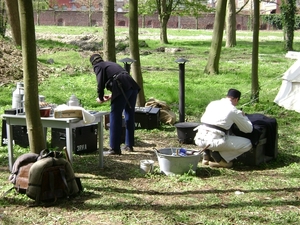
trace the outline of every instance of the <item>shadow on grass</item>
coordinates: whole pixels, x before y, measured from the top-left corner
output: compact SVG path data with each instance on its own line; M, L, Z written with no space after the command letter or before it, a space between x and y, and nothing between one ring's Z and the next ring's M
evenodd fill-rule
M94 211L107 210L112 212L118 210L137 210L141 211L146 210L155 210L158 212L167 212L180 210L181 212L193 210L220 209L239 209L249 205L249 200L241 198L239 201L233 201L226 203L220 203L213 201L197 201L196 199L200 198L204 199L208 196L215 195L229 195L236 192L236 189L198 189L191 191L183 191L181 190L168 192L164 190L158 191L149 189L145 190L111 187L94 187L87 186L87 189L92 191L85 191L78 195L78 196L67 199L59 199L54 203L42 203L38 206L55 206L55 207L68 209L69 208L79 210ZM289 200L276 198L276 199L261 202L261 199L255 199L251 200L251 208L272 207L276 207L284 205L295 206L295 207L300 206L300 201L296 198L293 200ZM300 188L269 188L263 189L239 190L245 194L265 194L276 195L282 193L296 193L300 191ZM177 202L170 204L163 204L148 202L144 198L144 196L159 198L169 197L172 196L175 198L185 197L190 198L194 197L195 201L189 202L189 204L177 204ZM24 194L24 198L2 198L0 201L1 205L9 204L10 205L25 205L29 206L33 203L33 199L31 202ZM105 197L109 197L116 198L119 194L120 200L112 201L109 204L101 199ZM121 198L129 198L125 196L134 196L136 197L134 203L131 201L121 201ZM99 201L94 202L95 199L99 199Z
M154 150L148 149L154 144L149 144L145 149L133 152L128 153L126 152L120 156L116 155L110 156L104 156L103 160L104 164L103 168L100 168L99 163L99 157L98 152L94 153L77 156L75 156L75 160L73 166L75 172L81 174L84 179L85 173L95 175L97 179L105 179L128 180L136 178L141 178L145 176L139 172L140 161L146 159L155 161L154 167L159 171L159 165L158 160L156 154ZM287 166L290 164L300 162L300 157L283 153L280 153L277 158L265 163L262 163L256 166L245 165L239 162L235 162L232 170L237 171L252 171L271 170ZM224 174L221 171L222 169L206 167L201 166L201 162L199 162L196 172L195 176L199 178L205 178L221 176ZM164 176L166 175L157 173L156 175Z
M124 180L137 179L137 184L145 179L151 182L158 182L166 175L154 174L157 179L152 180L139 172L139 161L142 159L151 159L157 162L157 159L154 151L146 150L140 151L129 153L119 156L104 156L104 167L100 169L99 164L98 152L89 153L81 155L74 155L74 170L81 178L85 190L79 196L69 199L60 199L55 203L41 206L54 206L60 208L70 209L74 207L78 210L90 211L91 210L103 210L114 211L122 209L131 210L158 210L164 213L174 210L188 211L191 209L197 210L224 209L224 204L206 201L194 201L187 204L162 204L147 202L147 198L151 197L163 198L164 196L183 197L199 199L204 199L208 196L213 195L228 195L236 192L234 187L229 189L207 188L203 187L198 189L186 191L182 189L169 191L163 188L159 190L155 190L151 188L145 188L141 189L130 186L124 187L117 185L113 182L108 185L103 185L104 180L109 179L113 181ZM280 153L276 159L258 166L253 166L235 165L233 170L239 171L264 170L273 169L286 166L292 163L299 162L300 158L290 154ZM300 206L298 199L293 200L289 200L277 198L277 199L262 202L258 199L251 200L251 207L276 207L279 205L287 205ZM296 193L300 191L300 188L278 188L265 188L238 190L246 194L254 193L255 194L262 194L267 193L275 195L285 193ZM217 169L198 166L195 177L200 178L205 178L223 176L222 169ZM11 195L0 200L1 205L27 205L33 202L26 197L17 197ZM226 209L236 209L249 205L249 200L241 198L238 202L232 201L226 204ZM119 199L108 204L102 199L109 196ZM135 196L135 201L126 201L127 196ZM297 176L297 174L290 174L286 176ZM0 171L5 171L3 167Z
M300 162L300 157L292 154L287 153L279 152L277 157L269 160L269 161L261 163L262 164L256 165L251 165L251 166L235 161L234 164L234 170L239 171L247 171L260 170L264 170L275 169L285 167L291 164Z

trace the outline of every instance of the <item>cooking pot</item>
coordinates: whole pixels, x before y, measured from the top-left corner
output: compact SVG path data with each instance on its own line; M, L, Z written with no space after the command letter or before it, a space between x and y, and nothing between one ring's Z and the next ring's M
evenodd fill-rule
M177 131L178 139L180 143L189 144L194 144L194 138L196 134L196 131L194 131L194 127L195 128L200 125L199 123L189 122L180 122L173 125L177 128Z

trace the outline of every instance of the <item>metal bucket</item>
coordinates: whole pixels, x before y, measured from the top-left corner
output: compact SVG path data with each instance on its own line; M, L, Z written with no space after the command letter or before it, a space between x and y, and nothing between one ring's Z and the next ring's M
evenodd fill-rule
M191 169L195 171L196 171L197 167L198 164L201 158L201 155L199 151L191 150L186 150L186 152L190 152L192 154L188 154L185 156L178 155L179 148L166 148L164 149L156 150L156 154L158 159L159 164L161 173L163 173L167 175L173 175L177 174L181 175L188 172Z
M153 168L154 162L153 160L141 160L140 163L140 169L141 173L145 174L147 173L151 173L153 172Z

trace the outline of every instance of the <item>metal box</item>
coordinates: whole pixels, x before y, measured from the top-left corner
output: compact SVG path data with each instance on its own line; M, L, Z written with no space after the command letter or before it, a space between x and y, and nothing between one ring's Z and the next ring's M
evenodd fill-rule
M97 150L97 124L92 124L94 125L85 126L76 128L72 130L73 140L73 151L75 154L79 154L93 152ZM53 128L51 130L51 146L52 148L56 148L56 146L59 150L63 149L66 145L66 133L65 129Z
M159 108L149 107L136 107L135 110L135 127L137 128L148 129L152 129L159 128L160 126L160 110Z

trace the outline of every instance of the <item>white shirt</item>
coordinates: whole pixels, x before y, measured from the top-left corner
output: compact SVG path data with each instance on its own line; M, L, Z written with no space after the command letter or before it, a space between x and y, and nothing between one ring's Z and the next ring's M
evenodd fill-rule
M248 118L248 117L243 115L242 111L237 109L231 102L229 98L224 98L220 100L213 101L207 106L205 112L201 118L201 122L209 124L218 126L227 130L235 123L240 130L245 133L251 133L253 129L252 123L251 122Z

